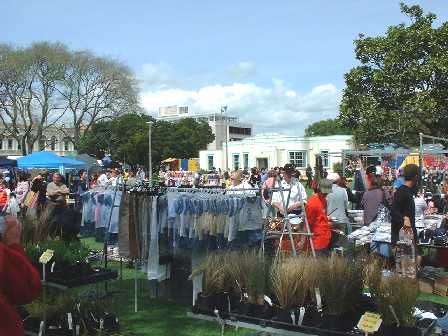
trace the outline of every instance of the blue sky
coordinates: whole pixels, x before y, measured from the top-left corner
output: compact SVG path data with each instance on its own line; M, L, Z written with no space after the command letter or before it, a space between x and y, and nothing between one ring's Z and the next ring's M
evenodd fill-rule
M100 55L119 59L131 67L140 81L142 103L149 113L155 113L159 105L188 104L194 112L218 111L220 105L229 105L229 112L240 116L242 120L252 122L257 132L274 132L300 134L311 121L337 116L341 90L344 86L343 74L356 64L353 52L353 41L359 33L374 35L385 33L387 26L405 22L407 18L400 13L398 0L316 0L312 1L296 0L229 0L225 1L185 0L146 1L142 0L78 0L74 1L48 0L1 0L2 25L0 41L23 46L41 40L60 41L75 49L90 49ZM408 2L421 4L425 10L435 12L442 21L448 20L448 2L444 0Z

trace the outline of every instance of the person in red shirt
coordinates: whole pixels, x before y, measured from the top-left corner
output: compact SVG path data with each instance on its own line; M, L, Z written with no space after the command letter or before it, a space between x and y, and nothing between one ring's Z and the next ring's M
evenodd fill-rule
M326 211L327 206L326 199L327 195L332 192L332 182L326 178L319 181L317 188L317 192L309 198L305 208L310 230L313 234L312 239L313 246L317 255L328 255L331 238L331 230Z
M41 283L38 271L30 262L27 258L20 244L21 230L21 225L15 217L7 216L5 220L6 229L0 241L0 335L9 336L23 336L24 332L21 318L13 307L17 305L29 303L39 295L42 289Z

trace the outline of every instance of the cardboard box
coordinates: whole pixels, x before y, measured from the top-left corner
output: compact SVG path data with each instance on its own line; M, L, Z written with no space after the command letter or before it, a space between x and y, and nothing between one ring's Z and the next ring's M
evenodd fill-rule
M440 295L441 296L448 297L448 279L447 277L443 277L436 280L434 286L434 294Z
M434 281L432 281L428 279L420 279L419 282L419 289L421 293L432 294L433 294L434 290Z

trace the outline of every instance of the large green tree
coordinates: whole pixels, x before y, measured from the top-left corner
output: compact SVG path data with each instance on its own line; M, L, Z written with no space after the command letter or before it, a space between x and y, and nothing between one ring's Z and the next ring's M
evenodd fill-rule
M170 157L179 158L190 158L197 157L200 150L205 149L207 145L214 140L214 136L209 125L205 122L197 122L189 117L178 122L155 121L146 115L140 114L127 114L111 120L105 121L94 124L90 130L85 132L79 143L79 148L80 152L96 155L100 152L105 152L110 153L115 160L125 161L131 164L139 164L146 165L148 161L148 121L153 121L152 130L152 160L156 166L163 160Z
M340 120L336 118L337 119L328 119L315 122L309 125L305 130L305 136L309 137L314 136L344 135L352 134L352 130L342 124Z
M354 129L355 141L359 143L378 142L394 142L406 145L415 145L418 141L418 132L439 136L448 136L448 23L444 22L440 26L435 27L436 14L425 14L420 6L408 6L401 3L401 10L410 20L409 24L401 24L389 27L385 36L367 37L362 35L354 42L356 57L361 64L344 75L346 84L340 108L340 119L346 126Z

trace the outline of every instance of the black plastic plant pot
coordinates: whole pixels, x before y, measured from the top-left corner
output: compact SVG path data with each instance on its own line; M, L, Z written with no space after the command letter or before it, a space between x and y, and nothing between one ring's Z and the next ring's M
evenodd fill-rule
M322 328L324 329L342 331L342 317L341 315L331 314L324 314L322 324Z
M422 336L423 334L418 327L410 327L402 326L398 327L396 326L392 326L382 325L378 333L379 336Z
M198 312L205 314L215 316L214 311L217 305L217 296L213 295L206 296L201 293L199 293L196 301L195 308Z
M306 307L305 314L303 320L302 325L312 327L318 327L322 325L323 320L322 313L317 310L316 306L312 305Z

